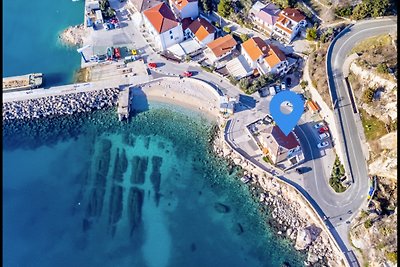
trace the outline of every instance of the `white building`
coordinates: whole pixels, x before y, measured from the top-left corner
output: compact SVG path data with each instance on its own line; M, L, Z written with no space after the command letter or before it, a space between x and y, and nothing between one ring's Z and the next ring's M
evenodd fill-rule
M264 75L269 73L278 74L286 73L289 69L288 67L289 63L284 53L277 47L273 45L267 45L261 38L257 37L253 37L242 44L242 49L241 53L249 65L254 71L256 73L264 74Z
M153 7L144 11L143 13L145 28L152 37L157 48L162 51L175 44L180 43L183 39L183 32L182 28L181 23L177 21L173 13L169 7L165 3L161 3Z
M272 35L283 39L286 43L290 43L295 37L299 31L302 27L306 27L307 23L303 14L298 10L294 8L286 8L279 13L279 17L274 25Z
M204 52L205 55L208 59L211 64L214 64L219 61L231 54L236 47L237 43L235 39L232 37L233 36L229 34L223 37L220 37L211 42L207 44L207 48Z
M189 37L195 39L202 47L214 40L216 30L215 29L212 24L207 21L206 19L198 17L198 18L191 22L189 26L184 30L184 33L185 37Z
M199 13L198 4L198 0L170 0L169 3L173 12L179 20L181 20L185 18L190 18L194 19L198 17Z

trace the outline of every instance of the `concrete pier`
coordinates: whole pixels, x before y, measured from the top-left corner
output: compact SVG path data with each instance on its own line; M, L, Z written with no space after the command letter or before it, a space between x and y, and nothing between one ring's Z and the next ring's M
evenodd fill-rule
M119 120L122 121L123 119L127 119L129 118L130 106L131 102L130 95L130 88L128 87L120 91L118 97L118 102L117 107L118 105L117 111Z

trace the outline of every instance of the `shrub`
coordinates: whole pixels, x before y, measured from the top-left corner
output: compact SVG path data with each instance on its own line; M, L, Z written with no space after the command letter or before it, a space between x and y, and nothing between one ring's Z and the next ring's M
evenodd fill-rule
M371 103L373 99L375 92L375 90L374 89L369 87L369 88L366 89L363 93L362 97L362 101L365 103Z
M389 70L386 64L384 63L379 63L377 66L377 72L380 73L385 74L389 73Z
M239 83L238 83L240 88L243 90L247 90L249 88L250 84L250 79L248 77L240 79Z
M238 84L238 81L232 76L230 75L227 77L231 84L236 85Z
M311 28L307 28L306 31L306 39L309 41L315 41L317 38L317 30L315 26Z
M353 7L349 5L346 6L338 7L335 9L335 14L342 17L350 17L352 15Z
M230 27L226 26L224 26L223 29L223 31L229 34L230 32L231 34L231 30Z
M368 228L372 227L373 223L371 219L367 219L364 223L364 227L367 229L370 229Z
M230 0L220 0L220 1L217 8L218 12L218 14L225 18L230 16L229 15L233 12L233 9L232 4Z
M243 42L247 41L249 38L250 37L246 34L240 34L240 38L242 41Z
M301 88L304 90L308 85L308 81L302 80L300 83Z
M385 254L387 259L392 262L395 263L397 263L397 251L393 251L395 252L386 252Z

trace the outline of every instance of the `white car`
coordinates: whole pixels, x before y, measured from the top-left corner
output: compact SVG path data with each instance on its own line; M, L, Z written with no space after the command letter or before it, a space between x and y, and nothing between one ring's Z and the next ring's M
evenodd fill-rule
M326 125L322 122L320 122L313 126L315 129L318 129Z
M322 142L318 144L317 145L318 148L323 148L328 146L329 144L329 142L325 141L323 142Z
M322 140L326 139L330 137L330 134L326 132L325 133L319 134L319 139Z
M283 91L284 90L286 89L286 85L284 81L281 83L281 87Z

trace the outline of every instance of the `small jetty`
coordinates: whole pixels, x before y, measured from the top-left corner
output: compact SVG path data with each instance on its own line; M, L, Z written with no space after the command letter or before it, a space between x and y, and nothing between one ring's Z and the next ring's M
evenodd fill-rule
M30 74L18 76L8 77L3 78L3 92L18 91L27 90L35 88L37 88L42 85L43 79L43 74L41 73L32 73Z
M117 111L119 120L121 121L129 118L130 108L130 101L131 103L130 94L130 90L129 88L125 88L124 90L119 91L118 100L118 106Z

